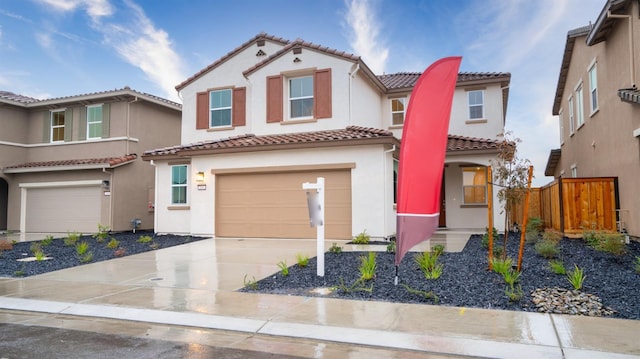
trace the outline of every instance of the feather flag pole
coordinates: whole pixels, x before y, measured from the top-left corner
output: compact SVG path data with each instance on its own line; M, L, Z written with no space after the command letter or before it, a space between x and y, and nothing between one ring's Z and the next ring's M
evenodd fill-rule
M396 270L395 284L398 285L398 269L404 255L415 245L429 238L438 227L440 200L440 194L448 134L449 121L453 96L457 80L461 57L447 57L437 61L427 68L419 78L412 92L406 115L401 143L398 178L397 221L397 229L395 261Z

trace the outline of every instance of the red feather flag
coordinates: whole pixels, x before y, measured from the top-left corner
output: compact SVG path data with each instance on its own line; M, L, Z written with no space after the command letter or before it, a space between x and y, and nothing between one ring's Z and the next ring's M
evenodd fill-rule
M417 244L430 238L438 226L440 203L440 195L448 135L448 129L453 97L457 80L461 57L447 57L437 61L427 68L419 78L412 92L406 115L401 143L398 178L396 253L395 258L397 282L397 268L405 254Z

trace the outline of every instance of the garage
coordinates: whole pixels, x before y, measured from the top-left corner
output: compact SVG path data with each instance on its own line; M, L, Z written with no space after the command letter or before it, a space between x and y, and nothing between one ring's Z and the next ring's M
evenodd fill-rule
M352 209L351 196L351 169L334 170L263 173L216 174L216 190L215 221L216 236L223 237L294 238L316 238L316 229L310 227L309 222L306 194L302 187L303 182L316 182L317 177L325 177L325 200L326 206L325 237L331 239L350 239L352 235L351 214Z
M82 187L62 187L28 188L26 198L26 232L33 232L50 233L57 232L72 232L91 233L96 232L101 219L101 198L102 192L100 186L84 186Z

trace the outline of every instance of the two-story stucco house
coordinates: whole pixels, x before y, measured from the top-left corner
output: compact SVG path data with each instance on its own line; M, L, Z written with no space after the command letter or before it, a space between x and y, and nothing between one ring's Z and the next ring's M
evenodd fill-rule
M558 116L560 131L560 148L551 151L545 172L547 176L562 177L618 177L619 219L630 235L640 238L640 91L637 87L640 74L640 2L628 0L606 1L604 7L593 25L572 30L568 32L552 113Z
M180 140L181 104L126 88L117 90L43 100L18 95L8 92L0 92L0 206L0 228L23 232L38 232L51 233L71 231L89 233L97 232L99 223L117 231L132 230L134 218L140 220L139 229L153 229L154 170L139 157L144 150L172 144Z
M183 99L182 134L181 145L145 152L143 159L151 161L156 170L156 207L155 228L157 232L204 234L222 237L255 237L310 238L315 237L315 229L310 228L305 191L302 184L324 176L326 185L326 238L349 238L363 231L374 237L386 237L395 234L395 189L397 161L405 114L412 89L420 73L404 73L376 76L360 57L300 40L290 41L261 33L176 86ZM441 226L448 228L472 228L485 230L487 216L487 188L486 167L497 152L498 134L503 131L510 78L509 73L460 73L452 113L443 191Z

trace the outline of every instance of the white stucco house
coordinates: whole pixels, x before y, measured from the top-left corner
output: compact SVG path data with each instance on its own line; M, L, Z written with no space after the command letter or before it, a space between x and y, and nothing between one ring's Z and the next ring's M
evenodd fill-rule
M177 233L223 237L314 238L316 230L309 225L306 195L301 183L315 182L317 177L324 177L326 184L326 238L347 239L365 230L373 237L387 237L395 233L395 193L397 162L402 135L404 117L412 89L421 73L374 74L360 57L300 40L291 41L261 33L176 86L183 101L181 145L147 151L141 156L156 168L155 231L161 233ZM486 167L496 155L504 127L510 78L510 73L460 73L454 97L442 192L441 228L485 229L487 221L487 188ZM496 224L500 224L500 210L495 209Z

